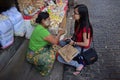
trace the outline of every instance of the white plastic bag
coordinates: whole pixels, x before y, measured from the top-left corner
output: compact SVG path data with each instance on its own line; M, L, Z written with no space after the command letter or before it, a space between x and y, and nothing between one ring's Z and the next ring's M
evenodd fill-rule
M14 25L15 25L19 22L23 20L22 14L18 11L16 7L11 7L10 9L2 13L3 15L8 16L11 21L13 24Z
M13 34L13 30L10 31L12 32L9 32L0 36L1 37L0 42L2 46L1 48L4 49L8 47L13 43L14 39Z
M23 37L25 33L24 22L24 20L21 13L18 11L16 7L11 7L10 9L2 13L3 15L8 16L10 20L14 26L14 32L15 36L18 36Z
M9 19L9 18L3 15L0 15L0 42L1 48L4 48L2 49L6 48L12 44L14 40L14 36L12 35L14 35L13 30L13 25Z
M31 25L30 20L24 20L25 30L26 33L25 36L27 39L30 39L32 33L34 29L35 28Z
M14 32L15 36L18 36L23 37L25 34L25 28L24 21L21 21L15 25L14 26Z

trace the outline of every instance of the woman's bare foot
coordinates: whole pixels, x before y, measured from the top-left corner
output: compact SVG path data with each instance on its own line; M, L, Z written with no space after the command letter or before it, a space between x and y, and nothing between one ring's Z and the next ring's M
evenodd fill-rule
M78 75L84 66L82 65L81 65L75 70L77 71L73 72L74 75Z

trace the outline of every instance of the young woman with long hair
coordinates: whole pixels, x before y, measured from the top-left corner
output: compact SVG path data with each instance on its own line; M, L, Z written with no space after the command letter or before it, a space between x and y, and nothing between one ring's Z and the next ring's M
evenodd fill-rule
M93 30L90 22L89 19L88 9L86 5L82 4L81 4L79 5L78 5L74 7L74 13L73 17L75 20L74 30L74 34L72 38L71 37L70 42L69 44L73 45L77 50L78 48L78 50L77 54L81 52L82 48L84 48L84 51L88 49L89 47L90 49L90 45L92 38L93 34ZM60 56L58 56L58 61L65 64L71 65L75 67L76 67L76 71L72 73L75 75L79 74L82 69L85 65L83 61L79 61L79 62L73 59L72 61L68 63L64 61L62 57ZM60 40L60 45L63 46L67 44L66 41L67 40L62 40L61 42Z

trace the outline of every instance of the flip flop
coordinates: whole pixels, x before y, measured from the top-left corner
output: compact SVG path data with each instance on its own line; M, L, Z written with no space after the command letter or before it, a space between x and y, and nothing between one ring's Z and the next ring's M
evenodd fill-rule
M81 73L81 70L75 70L77 71L73 72L73 75L77 76L77 75ZM78 74L75 74L76 73Z

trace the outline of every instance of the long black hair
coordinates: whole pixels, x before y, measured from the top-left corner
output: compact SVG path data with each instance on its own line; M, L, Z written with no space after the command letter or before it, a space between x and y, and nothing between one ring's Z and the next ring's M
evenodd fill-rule
M75 24L75 29L78 27L79 31L85 27L86 27L87 31L87 39L88 37L88 29L89 27L91 32L90 37L94 36L93 35L93 30L90 22L89 19L88 9L86 5L82 4L78 5L77 4L74 8L74 9L78 8L78 12L80 16L80 18L78 22L76 19ZM80 26L78 26L78 25L79 25Z
M50 15L46 12L40 12L36 20L37 21L35 22L40 24L41 23L43 19L47 19L49 16Z

